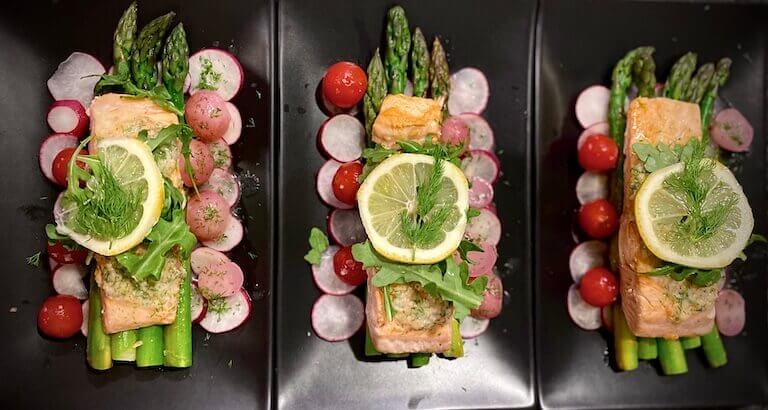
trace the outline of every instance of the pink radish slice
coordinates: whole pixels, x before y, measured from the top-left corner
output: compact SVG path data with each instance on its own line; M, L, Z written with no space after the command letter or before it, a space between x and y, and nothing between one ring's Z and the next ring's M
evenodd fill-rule
M332 117L333 116L341 114L347 114L352 116L356 116L359 112L358 104L347 109L335 106L334 104L327 100L324 94L320 93L322 94L322 100L324 111L327 114Z
M462 339L472 339L477 337L484 333L489 327L490 319L478 319L470 316L466 316L463 320L460 326L460 332Z
M491 212L495 215L498 215L497 210L495 204L492 203L490 204L484 208Z
M328 220L328 231L333 241L343 246L351 246L357 243L363 242L367 237L365 230L357 210L341 210L335 209L331 211Z
M207 309L207 302L202 296L198 290L198 286L192 283L190 291L190 301L191 319L192 323L198 323L202 320L206 313Z
M469 150L482 150L493 151L495 144L494 134L491 128L485 119L479 115L470 113L460 114L459 116L467 125L469 129Z
M471 177L470 180L471 184L471 188L469 191L469 206L475 208L484 208L492 203L494 196L494 190L491 183L480 177Z
M218 140L218 141L207 144L212 157L214 162L214 167L220 169L227 170L230 168L232 161L232 154L228 144L222 139Z
M489 151L481 150L472 150L469 155L462 160L461 165L464 172L467 178L478 177L484 179L493 185L497 180L500 172L500 164L495 154Z
M464 68L452 74L450 78L450 91L448 101L448 110L451 115L457 115L465 113L471 113L480 114L485 110L489 96L489 85L487 79L483 73L478 69L469 67L470 68Z
M486 242L494 246L498 245L501 238L501 223L497 216L492 212L486 209L482 209L477 217L474 217L468 224L465 233L465 235L471 239L474 239Z
M39 162L42 173L52 182L57 183L53 175L52 167L53 161L57 154L62 150L66 148L76 148L79 142L76 136L68 134L53 134L46 138L41 145L39 151Z
M600 85L594 85L587 88L580 93L576 101L575 110L577 119L583 128L587 128L594 124L607 121L608 106L610 98L610 91L607 87Z
M49 108L47 116L47 121L49 126L54 132L70 134L80 137L84 134L88 126L88 117L85 109L79 101L75 100L60 100L54 102Z
M600 134L608 136L610 132L609 128L609 124L606 122L599 122L587 128L581 133L577 141L577 149L580 149L587 137L592 136L590 135Z
M318 194L324 203L336 209L352 209L354 206L342 202L338 200L333 192L332 181L338 168L343 164L333 159L328 159L318 172L316 182L316 187Z
M573 249L570 255L569 262L570 273L574 282L578 284L586 272L591 269L596 267L605 266L608 249L608 245L604 242L595 240L582 242Z
M49 257L48 260L48 265L51 272L52 272L61 264L51 257Z
M567 301L568 311L571 318L575 324L585 330L595 330L600 328L602 324L601 313L601 308L590 305L583 300L576 284L572 284L568 292Z
M193 250L190 256L190 262L191 268L194 274L199 275L202 271L210 266L219 265L230 262L232 261L224 254L211 248L205 247L200 247Z
M201 50L191 56L189 60L189 74L191 78L190 90L190 94L194 94L199 91L211 88L221 96L225 101L229 101L237 95L243 85L244 79L244 72L242 67L236 57L230 53L223 50L209 48ZM201 88L201 84L206 86Z
M66 264L58 267L53 271L52 278L53 289L60 295L68 295L73 296L81 300L87 299L88 295L83 278L87 272L84 266L77 264Z
M200 192L211 191L216 192L223 197L227 204L231 207L235 205L238 201L240 196L240 188L237 180L234 175L227 171L216 167L213 171L207 182L199 188Z
M311 324L314 331L317 336L326 341L335 342L346 340L352 336L362 327L365 316L363 304L357 296L349 294L344 296L326 295L320 296L314 304L311 313Z
M613 331L613 304L609 304L601 308L601 316L602 326L608 331L612 333Z
M480 242L479 246L483 249L483 252L477 251L471 251L466 254L471 263L469 265L469 277L475 277L488 274L492 272L497 260L498 254L495 246L486 242Z
M580 204L583 205L594 201L598 199L603 199L608 197L608 183L609 185L608 175L591 171L586 171L579 178L576 185L576 195Z
M471 310L470 315L476 318L483 319L492 319L496 317L501 313L504 293L503 285L500 277L494 272L487 272L487 276L489 280L483 293L483 299L480 305L476 308Z
M218 238L214 240L201 242L203 245L212 248L221 252L228 252L230 251L241 242L244 234L243 226L240 220L234 216L229 216L224 233Z
M226 262L221 264L212 264L202 269L198 275L197 284L201 294L207 299L232 296L241 288L244 282L244 276L240 267L235 262Z
M85 107L89 106L92 99L94 87L99 80L101 75L105 73L105 68L94 56L80 52L73 52L66 60L59 64L57 69L47 82L48 89L55 100L77 100Z
M333 159L340 162L347 162L354 161L360 158L365 147L366 135L365 129L360 121L356 118L350 115L344 114L340 114L329 119L321 126L319 134L319 142L321 147L326 154Z
M88 333L89 313L89 301L87 298L82 304L82 312L83 320L81 325L80 330L83 336L87 337Z
M715 117L711 127L711 135L714 142L722 148L732 152L743 152L748 150L752 142L754 134L753 128L747 119L737 110L733 108L729 108L721 111Z
M343 282L334 271L333 257L340 248L334 245L330 245L321 255L321 261L319 265L312 265L312 270L313 278L317 287L322 291L327 294L335 295L339 296L351 293L356 287Z
M252 306L250 297L246 291L242 288L232 296L224 298L208 301L207 309L202 319L199 323L203 329L211 333L217 334L233 330L242 325L247 320L251 313Z
M238 141L241 135L242 131L242 118L239 111L235 105L228 101L225 105L230 115L230 121L229 126L227 130L222 137L222 138L228 145L232 145Z
M716 323L721 334L725 336L735 336L741 333L744 329L746 317L745 308L745 300L739 293L731 289L724 289L719 294L715 304L716 312Z

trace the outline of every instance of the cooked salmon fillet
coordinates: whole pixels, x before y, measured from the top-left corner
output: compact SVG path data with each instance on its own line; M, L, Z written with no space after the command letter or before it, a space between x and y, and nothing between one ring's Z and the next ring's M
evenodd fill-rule
M621 281L622 307L631 330L637 336L674 338L701 335L710 331L714 323L714 302L718 294L717 285L698 287L686 281L677 281L665 276L650 276L645 274L663 263L646 248L638 231L634 218L634 196L646 175L642 163L632 149L634 143L660 144L684 144L692 138L701 138L701 126L699 105L663 98L637 98L631 103L628 111L624 150L625 157L624 170L624 195L619 234L619 254Z
M372 140L386 148L392 148L398 140L408 140L422 143L428 135L439 139L441 132L442 108L441 102L431 99L407 96L402 94L386 96L372 127Z
M185 272L181 261L177 255L169 252L159 280L155 281L151 279L137 282L130 278L115 259L96 255L95 280L100 289L103 309L103 321L104 331L109 334L159 324L169 324L174 322L179 299L179 289Z
M372 342L377 351L388 354L407 353L442 353L448 351L451 345L451 326L453 318L453 312L448 303L427 293L418 283L396 284L390 285L390 300L395 313L392 320L388 320L385 312L383 289L373 285L371 273L376 274L369 269L368 288L368 295L366 309L367 325Z

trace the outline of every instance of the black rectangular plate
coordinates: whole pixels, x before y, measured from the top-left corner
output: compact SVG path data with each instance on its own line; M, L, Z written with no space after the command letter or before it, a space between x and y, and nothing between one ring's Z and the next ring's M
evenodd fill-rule
M280 2L278 9L278 66L280 90L278 242L276 340L276 401L280 409L316 408L479 408L526 407L534 405L533 381L530 266L529 169L528 118L531 31L534 1L492 1L475 4L458 1L402 1L412 29L419 25L429 40L438 33L444 41L452 68L475 65L488 75L492 95L485 115L494 129L505 175L496 190L497 205L505 232L499 247L499 266L508 296L502 315L493 321L490 330L477 340L466 343L466 357L456 360L433 359L429 366L409 370L405 361L374 362L364 358L362 332L348 342L328 343L314 336L310 323L310 310L320 291L314 286L308 264L303 259L311 226L325 228L328 210L315 194L315 175L324 160L316 145L317 129L326 118L317 105L315 92L328 65L346 59L366 67L374 49L383 45L385 15L391 1L359 2L340 0L316 2L289 0Z
M110 64L113 30L128 1L63 1L3 2L0 8L0 72L4 78L0 89L0 153L1 196L0 211L4 243L0 248L6 285L0 287L2 305L0 350L6 353L0 363L5 379L0 385L0 407L7 408L265 408L270 407L271 355L271 228L271 84L273 20L273 2L225 0L212 2L140 1L140 25L167 11L176 11L187 32L191 50L214 46L230 49L238 56L246 72L246 84L233 102L239 107L245 125L241 139L234 147L236 171L243 177L244 196L239 209L247 228L246 238L232 255L246 273L246 285L254 299L252 317L242 328L227 334L209 336L195 325L193 368L182 370L140 370L131 365L121 365L100 374L89 370L85 361L85 339L79 335L68 341L46 340L37 333L36 314L42 300L53 293L46 262L39 269L25 264L25 257L45 249L44 225L52 220L51 212L58 190L41 175L37 159L38 145L49 132L44 118L51 100L45 81L71 52L77 50L92 53L104 63Z
M700 63L727 56L733 59L732 75L720 95L740 110L751 122L755 130L754 144L735 173L751 203L756 221L755 232L766 233L766 159L765 150L766 8L761 6L687 4L640 2L545 0L540 7L537 42L535 150L536 166L536 351L540 400L544 407L560 408L717 407L765 403L768 392L768 364L767 359L765 252L752 249L749 259L733 285L742 292L747 302L747 322L745 332L737 337L724 339L729 361L727 367L710 370L700 350L687 352L688 374L675 377L661 377L658 367L642 361L638 370L625 373L616 373L609 364L610 339L598 332L583 332L570 321L566 306L566 293L572 282L568 268L569 251L575 246L571 231L574 212L578 207L574 188L581 171L576 160L575 143L580 131L573 112L574 101L580 91L591 84L609 84L612 67L628 50L640 45L656 46L657 77L664 80L674 59L690 50L698 53Z

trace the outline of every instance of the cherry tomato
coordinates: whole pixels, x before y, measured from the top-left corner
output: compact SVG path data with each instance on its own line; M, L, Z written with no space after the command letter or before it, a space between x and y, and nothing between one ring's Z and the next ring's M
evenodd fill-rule
M589 270L582 278L579 289L582 297L588 304L598 307L603 307L612 303L617 299L618 291L618 282L614 274L608 269L602 267L598 267Z
M605 172L613 169L616 167L618 156L618 148L615 142L607 136L602 134L595 134L586 138L582 145L578 151L578 157L580 165L585 169L589 171Z
M353 258L351 247L341 247L336 253L333 258L334 266L334 271L339 278L346 283L353 286L357 286L365 282L367 277L362 264Z
M619 222L617 213L613 205L608 201L604 199L599 199L582 206L579 212L578 217L579 224L583 231L592 238L601 239L607 238L614 234L618 229Z
M47 247L47 255L60 264L85 264L86 259L88 254L88 250L79 246L69 249L59 241L54 242L48 242Z
M58 153L54 158L52 165L52 172L54 177L59 184L63 186L67 186L68 168L71 158L75 151L75 148L65 148ZM81 161L77 161L77 165L82 169L85 169L85 164ZM79 155L88 155L87 150L82 150Z
M64 295L58 295L49 297L44 301L38 314L38 329L46 336L54 338L67 338L72 336L79 331L83 321L82 307L78 299L72 296Z
M356 204L356 195L360 185L358 178L362 172L363 166L358 162L350 162L341 165L334 176L332 183L333 192L338 200L350 205Z
M349 108L357 104L362 98L367 88L367 79L366 74L362 68L351 62L339 62L332 65L327 71L322 82L322 87L323 93L327 100L334 105L341 108Z

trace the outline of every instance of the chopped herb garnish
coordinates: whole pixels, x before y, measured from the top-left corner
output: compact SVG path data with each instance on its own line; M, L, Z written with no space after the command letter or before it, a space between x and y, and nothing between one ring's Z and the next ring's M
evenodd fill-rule
M319 265L322 254L329 246L329 242L327 237L320 229L313 227L311 230L309 238L309 243L311 248L304 258L307 262L313 265Z
M41 252L38 251L38 252L26 258L26 263L31 266L38 267L39 267L40 262Z

